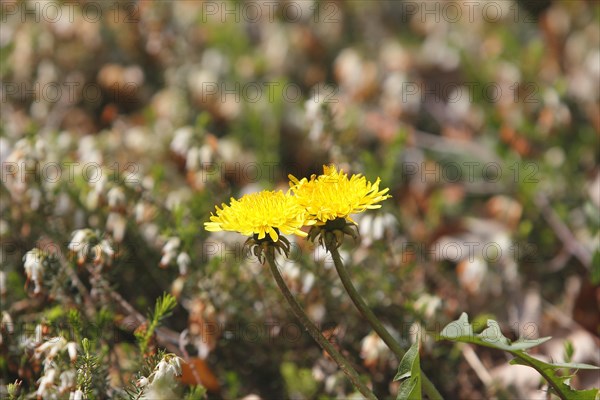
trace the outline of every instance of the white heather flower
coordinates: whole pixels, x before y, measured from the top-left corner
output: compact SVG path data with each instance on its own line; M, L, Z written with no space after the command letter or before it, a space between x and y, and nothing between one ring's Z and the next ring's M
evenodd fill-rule
M25 193L28 187L28 181L17 171L24 171L29 167L27 163L28 158L32 151L30 143L27 139L20 139L15 145L12 151L4 161L9 165L12 164L18 167L13 171L15 172L7 171L8 173L3 176L3 182L9 191L12 199L18 202L23 201Z
M66 217L66 216L70 215L73 208L73 204L69 196L64 192L57 195L56 203L53 211L56 216Z
M54 381L56 373L55 369L51 368L51 369L46 370L44 375L38 381L39 385L36 393L39 398L43 398L47 391L50 387L54 386Z
M135 205L134 210L135 220L137 224L144 222L147 218L147 213L149 208L147 204L145 202L141 201Z
M2 312L2 317L0 325L0 347L3 343L3 340L2 331L6 330L11 335L14 331L14 327L12 319L9 313L5 311Z
M5 296L7 292L6 279L6 275L4 271L0 271L0 296Z
M171 140L170 148L173 152L183 157L186 155L188 148L189 150L191 140L193 135L193 128L189 126L185 126L178 129L174 132L174 136L172 142Z
M109 242L104 238L100 243L95 246L93 250L95 255L94 262L96 265L104 263L106 259L106 261L110 262L114 256L114 251L111 246Z
M141 181L141 185L144 190L151 191L154 189L155 183L155 181L153 177L149 176L144 176Z
M98 193L94 191L90 191L87 196L85 203L87 209L92 210L96 210L96 209L98 205L99 198L99 194Z
M145 223L140 226L143 237L148 243L155 243L158 241L160 230L157 224L151 223Z
M407 335L409 339L411 344L415 344L419 340L421 345L426 351L430 350L433 344L433 339L427 334L427 330L425 326L423 326L420 322L414 321L410 326L408 330L408 335Z
M179 248L181 244L181 240L176 237L170 237L166 243L163 247L162 252L163 255L159 264L161 268L165 268L177 257L177 253Z
M97 144L97 140L95 136L87 135L78 140L78 148L77 152L79 161L83 163L86 166L92 164L103 165L103 157L101 152L98 148Z
M81 390L77 390L75 391L70 393L69 400L83 400L83 393Z
M93 188L88 194L86 203L87 207L91 210L95 210L97 208L99 200L103 193L105 189L107 180L105 175L103 175L97 180L92 181L88 184Z
M305 114L305 118L308 124L311 128L309 133L309 137L312 141L317 142L321 140L322 135L325 124L324 116L322 111L323 101L319 102L319 98L323 98L323 95L316 92L315 93L312 99L306 101L305 106L306 110Z
M58 388L59 393L63 393L70 389L71 388L75 387L76 383L76 371L72 369L64 371L60 374L59 380L60 378L60 385Z
M66 346L67 347L67 351L69 355L69 357L72 362L76 361L77 357L77 346L75 342L68 342Z
M433 318L436 312L441 308L442 304L442 300L438 297L427 294L423 294L415 301L413 305L414 309L418 312L422 312L425 319L429 319Z
M190 148L187 152L186 157L186 170L191 171L195 171L199 170L200 166L200 148L195 146Z
M3 310L2 314L1 325L2 329L6 329L7 332L12 334L14 330L14 327L12 318L8 312Z
M127 222L125 218L122 214L115 212L110 212L107 218L106 226L106 230L113 233L112 234L116 242L120 242L123 240L126 228L126 224Z
M181 252L178 256L177 258L177 262L179 269L180 275L186 275L188 271L189 267L191 263L191 259L189 255L185 252Z
M35 357L39 359L43 353L45 356L45 360L50 361L61 351L67 347L67 340L63 337L53 337L38 346L34 351Z
M181 242L179 238L175 237L171 237L164 246L163 248L163 252L171 252L177 250L179 247Z
M38 210L42 200L42 194L40 190L36 188L30 188L26 191L29 196L30 200L30 208L33 210Z
M107 187L107 183L108 181L106 175L102 174L99 179L95 180L95 181L90 183L94 190L98 195L101 195L106 191Z
M199 153L199 157L201 164L208 164L213 158L213 156L214 152L212 148L209 144L205 144L201 146Z
M390 354L387 345L374 331L361 340L361 350L360 355L364 362L365 366L371 368L380 365L388 360Z
M470 294L475 294L480 291L482 282L484 280L488 270L488 263L481 257L476 256L465 258L459 262L456 268L456 271L460 285Z
M169 399L179 398L179 390L180 386L176 378L182 374L181 363L182 359L172 354L166 354L163 358L157 365L154 371L149 377L138 380L137 385L143 387L147 388L141 399L151 400L162 399L166 400Z
M159 266L162 268L166 268L170 263L174 255L171 253L164 253L160 261Z
M99 179L94 181L89 184L93 186L94 190L97 194L101 194L105 190L107 181L107 179L105 175L101 175Z
M181 206L191 199L192 195L191 190L187 187L180 187L180 188L169 191L166 199L164 203L166 208L171 211L174 211L176 208Z
M24 267L27 279L34 283L34 293L40 293L43 274L43 268L46 255L38 248L34 248L26 253L24 257Z
M170 374L174 376L181 376L182 372L181 365L181 358L177 356L170 354L166 354L161 361L163 369L165 374Z
M2 219L0 219L0 237L7 235L10 233L10 229L11 229L9 224L6 220Z
M210 163L213 158L214 151L210 144L206 143L199 147L195 145L187 150L186 157L186 170L192 172L200 171L207 167ZM198 182L199 185L205 183L205 177L202 173L197 176L199 181L200 180L203 182Z
M383 239L386 231L391 231L393 232L397 223L393 215L388 213L376 213L374 214L365 214L360 217L358 228L362 241L365 246L368 246L377 241Z
M39 343L42 341L43 337L43 327L41 324L37 324L35 330L33 339L35 343Z
M165 356L158 364L154 372L154 377L153 382L158 380L170 378L182 375L181 367L180 358L176 356L170 357Z
M143 377L139 379L138 380L136 383L137 386L140 387L144 387L148 385L149 383L149 379L147 377Z
M76 252L78 252L84 247L88 240L87 240L92 233L90 229L81 229L75 231L73 235L72 239L68 246L69 250Z
M99 245L104 253L111 257L114 255L114 251L109 242L105 239L101 241L101 242Z
M303 279L301 292L305 294L307 294L312 288L314 284L316 279L314 274L310 272L306 272Z
M117 209L123 207L126 202L126 197L124 192L122 188L118 187L113 187L115 188L110 189L107 195L109 208L113 209Z
M592 202L596 207L600 208L600 172L597 172L594 179L587 182L586 187L587 185L587 192L589 197ZM1 231L0 234L1 236Z
M77 253L78 257L77 264L82 265L85 261L89 252L89 243L95 236L94 232L90 229L81 229L75 231L72 239L68 246L69 250L73 252Z

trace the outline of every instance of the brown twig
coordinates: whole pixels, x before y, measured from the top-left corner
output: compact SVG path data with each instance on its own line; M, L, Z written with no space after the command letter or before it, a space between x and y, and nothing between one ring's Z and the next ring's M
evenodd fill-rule
M470 141L453 139L442 136L436 135L419 130L413 129L411 131L415 141L415 146L443 153L449 153L467 155L477 158L486 162L493 162L502 165L502 160L494 153L489 151L488 149L474 141Z
M568 252L580 261L587 269L591 268L592 255L590 253L584 246L579 243L567 225L563 222L552 208L547 197L543 194L539 193L534 198L535 203L540 209L544 217L557 236L563 243Z

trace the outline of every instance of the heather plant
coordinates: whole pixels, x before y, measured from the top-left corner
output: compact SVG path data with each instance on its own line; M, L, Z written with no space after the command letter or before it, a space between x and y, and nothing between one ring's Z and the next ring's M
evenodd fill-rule
M599 89L600 5L589 1L416 2L412 1L187 1L163 2L105 1L67 2L51 1L0 1L0 399L170 398L195 399L471 398L593 399L600 385L599 364L600 204Z

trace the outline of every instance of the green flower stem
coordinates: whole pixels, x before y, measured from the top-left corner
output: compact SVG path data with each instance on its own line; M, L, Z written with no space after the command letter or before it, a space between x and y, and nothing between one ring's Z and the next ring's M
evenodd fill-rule
M270 247L266 251L266 259L270 267L271 272L280 290L283 294L294 314L316 342L328 353L339 366L359 392L368 399L376 400L377 399L370 389L365 386L355 369L351 365L349 361L325 338L317 327L313 324L292 294L283 279L275 263L274 252L274 248Z
M375 331L386 344L396 355L400 360L404 356L405 352L397 341L391 335L374 314L367 305L354 286L349 275L342 262L338 249L335 245L330 245L327 250L331 253L335 267L344 287L355 305L362 315L370 324ZM421 373L423 390L431 400L444 400L439 392L422 370Z

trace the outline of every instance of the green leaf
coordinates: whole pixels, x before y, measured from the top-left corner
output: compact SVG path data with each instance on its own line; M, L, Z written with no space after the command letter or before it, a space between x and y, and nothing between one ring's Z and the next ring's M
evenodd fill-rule
M398 391L397 400L422 400L421 391L421 387L419 378L415 377L411 377L402 383Z
M592 259L591 268L591 275L590 279L592 285L598 285L600 282L600 250L596 250L593 255Z
M600 395L598 389L584 390L576 390L570 387L565 381L571 377L569 376L558 375L558 370L563 368L586 369L598 369L598 367L586 364L574 363L560 363L556 364L548 363L533 357L522 351L519 355L515 354L516 358L509 362L514 365L525 365L536 369L550 384L553 390L561 399L574 400L594 400Z
M399 365L398 372L394 378L394 381L405 380L401 384L397 396L397 400L405 400L420 399L422 398L421 389L421 375L419 351L419 340L417 340L404 355Z
M138 340L142 355L146 353L151 338L154 332L164 318L170 316L172 312L177 305L177 301L175 297L168 293L164 293L163 296L158 298L155 304L154 312L150 314L148 318L149 322L147 329L143 331L136 332L135 335Z
M512 342L502 334L499 324L493 320L487 320L487 328L483 330L480 334L474 334L472 325L469 323L467 313L462 313L458 320L452 322L445 327L440 334L443 339L460 342L470 343L498 349L508 351L512 351L525 350L534 347L551 339L550 337L546 337L537 339L529 339L523 338L517 341Z
M566 362L571 362L572 359L575 351L573 344L570 340L566 340L564 344L564 352L563 357Z
M548 363L542 360L540 360L531 356L527 355L527 358L531 358L531 362L538 363L536 362L542 363L547 367L551 367L555 369L576 369L595 370L600 369L600 367L584 363ZM526 365L519 361L519 358L510 361L511 364L517 364Z
M207 389L201 385L196 385L198 386L193 386L188 393L185 398L185 400L202 400L206 399L207 395Z
M168 293L164 293L162 297L158 298L155 304L155 309L150 319L154 321L155 319L158 323L163 319L169 316L174 309L177 305L177 301L175 297Z
M577 369L592 370L596 370L600 369L600 367L594 365L583 363L579 363L570 362L566 363L548 363L548 364L553 366L556 368L561 368L574 369L579 370Z
M302 368L297 367L294 363L289 362L285 362L281 364L280 370L287 388L288 395L291 397L300 393L302 398L314 398L318 391L318 383L314 378L310 369Z
M536 369L550 385L552 390L562 399L569 400L595 400L600 394L598 389L585 390L581 391L573 389L566 383L571 376L559 374L560 369L600 369L592 365L580 363L548 363L531 356L524 351L545 342L551 337L535 339L523 339L513 342L502 334L499 324L493 320L487 320L487 328L479 334L474 334L473 327L469 323L467 313L462 313L459 319L448 324L441 332L441 338L457 342L469 343L493 348L506 351L516 357L510 364L525 365Z

